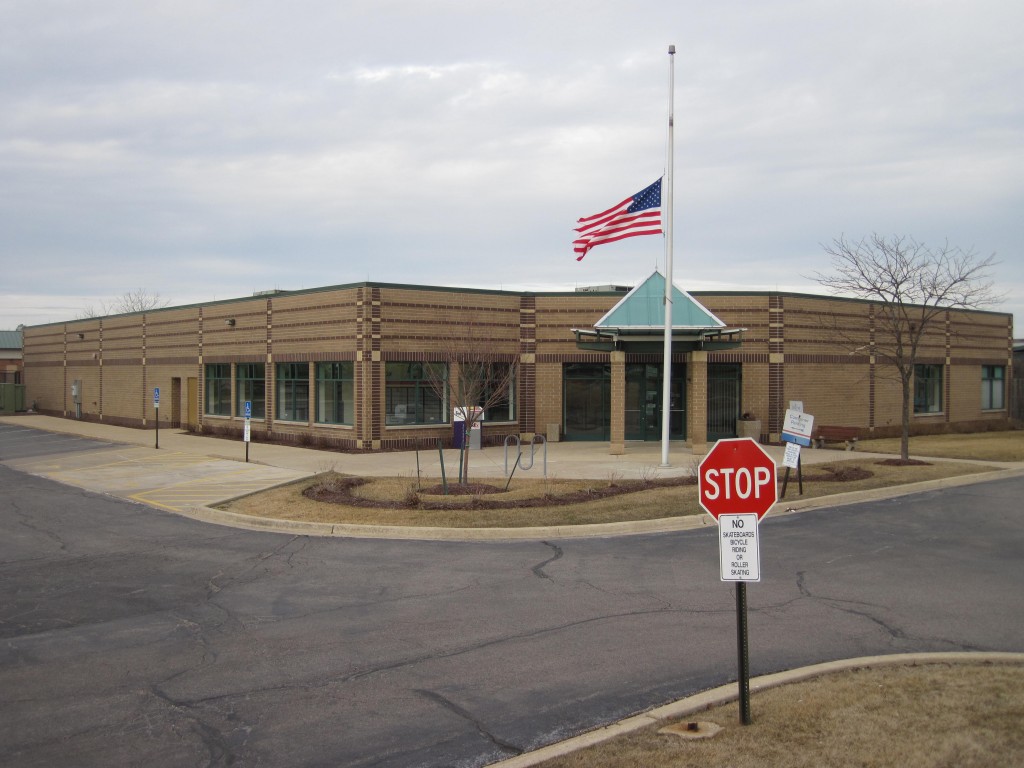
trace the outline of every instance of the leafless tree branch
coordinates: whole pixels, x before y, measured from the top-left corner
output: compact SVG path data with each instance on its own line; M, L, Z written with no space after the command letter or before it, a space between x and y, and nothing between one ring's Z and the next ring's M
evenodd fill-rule
M982 309L998 303L1005 297L995 291L990 270L998 263L994 254L982 259L975 251L951 246L946 242L940 247L930 247L908 236L883 236L876 233L859 240L849 240L844 235L821 247L832 260L832 273L814 273L813 278L833 294L872 301L876 307L874 336L869 351L879 360L895 368L902 385L902 430L901 455L907 459L909 452L910 397L914 370L922 346L949 309ZM865 343L860 334L851 335L837 325L832 326L836 338L843 342Z

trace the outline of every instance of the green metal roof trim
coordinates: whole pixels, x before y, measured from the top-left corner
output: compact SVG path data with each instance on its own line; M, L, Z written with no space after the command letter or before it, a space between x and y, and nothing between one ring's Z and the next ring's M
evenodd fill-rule
M665 294L665 277L655 270L646 280L631 291L603 317L595 323L595 328L638 329L664 328L665 320L664 298ZM673 284L672 289L673 302L671 323L673 329L699 329L722 328L727 325L688 294Z
M23 345L22 335L22 331L0 331L0 349L22 349Z

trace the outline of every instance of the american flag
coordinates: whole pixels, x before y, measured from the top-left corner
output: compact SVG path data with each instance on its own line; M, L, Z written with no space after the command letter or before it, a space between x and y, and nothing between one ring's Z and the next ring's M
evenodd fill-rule
M660 179L643 190L609 209L597 214L579 219L575 231L580 232L580 237L573 241L574 251L577 255L577 261L582 260L589 250L598 245L635 236L661 234L661 192L662 180Z

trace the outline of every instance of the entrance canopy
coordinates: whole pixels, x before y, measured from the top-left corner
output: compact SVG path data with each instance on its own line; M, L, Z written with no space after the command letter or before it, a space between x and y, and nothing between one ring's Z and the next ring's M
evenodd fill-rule
M637 353L664 351L665 297L665 277L656 270L643 282L634 288L590 329L573 329L578 348L599 351L623 351ZM672 352L728 349L740 346L742 328L730 328L689 294L672 285Z

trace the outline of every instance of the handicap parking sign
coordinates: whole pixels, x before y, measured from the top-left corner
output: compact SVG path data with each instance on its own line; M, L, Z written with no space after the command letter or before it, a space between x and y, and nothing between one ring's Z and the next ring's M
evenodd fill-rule
M251 418L251 401L245 401L244 406L244 417L247 419Z

